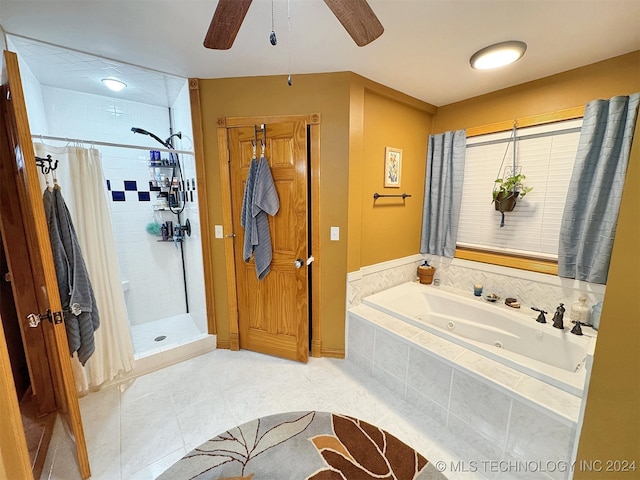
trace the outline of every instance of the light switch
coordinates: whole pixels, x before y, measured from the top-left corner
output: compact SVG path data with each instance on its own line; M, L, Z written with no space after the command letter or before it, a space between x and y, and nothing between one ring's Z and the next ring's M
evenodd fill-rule
M339 241L339 234L340 228L336 226L332 226L331 228L330 226L330 240L333 241Z
M215 238L223 238L223 226L221 225L216 225L214 226L215 234Z

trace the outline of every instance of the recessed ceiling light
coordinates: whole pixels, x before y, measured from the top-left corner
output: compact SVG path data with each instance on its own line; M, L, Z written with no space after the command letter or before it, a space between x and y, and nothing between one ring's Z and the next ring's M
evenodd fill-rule
M524 42L518 41L508 41L489 46L480 50L473 55L470 60L471 65L474 69L485 70L498 68L513 63L522 57L526 50L527 46Z
M106 78L102 79L103 84L113 91L120 91L124 89L127 85L123 82L118 79L114 78Z

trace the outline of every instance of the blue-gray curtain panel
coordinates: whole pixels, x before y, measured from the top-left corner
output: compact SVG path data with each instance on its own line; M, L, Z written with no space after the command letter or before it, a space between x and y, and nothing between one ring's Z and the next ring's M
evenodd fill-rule
M453 131L429 136L428 143L424 201L420 253L438 255L452 258L455 252L462 195L462 190L464 175L464 165L466 149L466 130Z
M622 193L637 116L640 92L629 96L619 96L606 100L595 100L586 105L576 158L561 224L558 259L559 276L602 284L606 283Z

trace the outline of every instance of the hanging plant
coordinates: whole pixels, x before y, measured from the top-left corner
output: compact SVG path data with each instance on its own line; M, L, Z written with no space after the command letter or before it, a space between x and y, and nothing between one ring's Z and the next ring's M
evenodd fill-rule
M513 211L516 205L518 198L522 198L534 188L532 187L527 187L522 183L527 177L519 172L519 167L516 166L516 122L514 121L512 134L508 141L499 172L501 172L511 141L513 140L513 164L511 169L505 169L505 176L494 181L494 186L492 194L492 202L495 206L495 209L501 213L501 220L500 227L504 226L505 217L504 213Z
M534 188L532 187L526 187L522 182L527 178L522 173L508 177L495 179L493 194L493 200L496 210L502 212L511 212L515 207L518 198L522 198Z

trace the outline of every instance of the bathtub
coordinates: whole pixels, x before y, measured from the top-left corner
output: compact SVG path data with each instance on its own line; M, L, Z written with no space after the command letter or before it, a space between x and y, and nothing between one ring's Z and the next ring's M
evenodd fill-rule
M501 302L491 303L479 297L457 291L446 290L440 287L409 282L364 298L363 303L501 363L518 371L536 378L574 395L582 397L586 376L585 364L588 355L593 355L596 337L596 332L584 326L584 337L569 333L572 326L566 313L564 330L553 328L551 322L552 312L547 315L547 324L536 323L537 313L529 308L514 309ZM552 308L543 304L542 308Z

